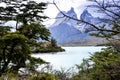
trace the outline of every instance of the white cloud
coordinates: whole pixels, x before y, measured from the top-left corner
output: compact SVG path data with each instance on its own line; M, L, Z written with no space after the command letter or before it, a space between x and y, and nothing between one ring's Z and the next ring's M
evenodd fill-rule
M65 11L67 11L71 9L71 7L74 7L76 13L79 14L81 13L79 12L82 12L84 8L82 7L87 4L87 1L85 0L55 0L55 2L60 9L60 10ZM46 10L45 9L45 13L48 17L52 18L55 18L56 16L59 12L56 7L52 4L49 4ZM52 0L46 0L44 1L52 3L54 1ZM54 22L54 20L50 20L48 24L50 23L50 24ZM80 8L81 5L82 8ZM79 18L79 15L78 16Z
M75 8L75 12L79 6L84 5L86 4L86 0L55 0L55 1L57 5L60 9L61 10L66 11L70 10L71 7L74 7ZM48 16L55 17L57 14L59 12L53 4L50 4L45 12ZM52 2L52 0L51 1L49 0L46 1Z
M75 12L78 14L78 19L80 15L86 7L84 6L88 6L86 5L91 4L91 2L87 0L54 0L57 5L61 11L67 11L71 9L71 7L74 7ZM45 10L45 15L46 15L51 18L55 18L59 12L55 6L56 5L50 4L46 7L48 8ZM47 21L44 23L48 25L48 26L52 24L55 20L56 19L52 19ZM44 0L39 0L39 3L40 2L46 2L53 3L53 0L46 0L42 1ZM37 1L38 1L38 0L35 0Z

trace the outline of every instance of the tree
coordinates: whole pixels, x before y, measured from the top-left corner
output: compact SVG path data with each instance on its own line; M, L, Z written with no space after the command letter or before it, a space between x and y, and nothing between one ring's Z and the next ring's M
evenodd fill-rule
M105 23L105 24L102 28L105 30L108 29L107 27L106 29L106 24L112 24L110 25L109 25L109 30L113 30L112 31L108 33L104 32L101 32L102 35L105 35L105 37L109 37L107 38L114 36L112 35L116 35L120 33L119 30L120 32L120 27L119 29L120 23L119 24L120 20L120 16L119 13L120 15L120 10L119 6L120 2L119 0L100 0L102 1L97 0L93 0L93 2L96 4L92 5L91 5L87 7L94 8L92 7L96 8L98 13L101 13L105 16L107 17L101 18L101 21Z
M98 9L96 10L100 13L104 14L110 18L106 19L108 18L102 18L105 20L109 20L107 21L105 22L110 22L111 20L111 24L114 20L118 22L120 21L119 16L120 18L119 11L120 11L119 7L120 1L118 0L100 0L102 1L96 0L91 1L95 3L94 5L90 5L89 7L93 7Z
M58 48L56 40L53 38L51 38L51 46L56 48L57 46Z
M80 18L82 19L77 19L72 16L70 16L62 12L55 2L55 0L53 0L53 3L58 10L60 11L63 16L64 17L74 20L78 22L80 23L78 24L85 24L90 26L88 27L93 27L96 32L89 35L100 37L105 38L109 41L110 41L110 42L113 47L118 47L114 44L115 41L115 43L120 41L120 14L119 16L120 12L120 8L119 4L120 6L120 1L118 0L87 0L93 2L92 6L91 4L86 7L90 8L94 8L95 12L100 13L106 17L104 17L99 20L101 21L96 24L89 22L84 19ZM119 49L117 48L116 49L119 51Z
M117 52L113 47L109 47L105 49L104 49L100 52L96 52L90 56L90 58L83 60L83 63L82 64L77 66L79 71L79 72L75 77L74 75L73 79L75 78L77 80L81 79L90 80L119 80L120 76L120 70L119 72L120 66L119 67L120 63L120 56L119 52Z
M91 34L98 37L103 37L110 41L110 43L111 43L109 47L100 52L97 52L92 55L91 56L89 59L84 60L84 61L79 67L78 65L79 73L75 76L72 78L78 80L84 80L82 79L89 80L118 80L120 79L119 75L120 71L119 72L120 66L120 48L120 44L118 44L120 41L120 1L118 0L87 0L95 3L93 5L89 5L88 8L93 8L95 9L97 13L101 13L105 15L103 16L107 16L102 18L101 17L101 22L104 22L104 24L99 26L95 24L88 22L83 19L77 19L62 12L59 8L55 2L55 0L53 0L53 3L56 7L63 15L63 17L66 17L77 21L81 24L82 23L89 25L95 29L98 33ZM110 24L108 27L107 24Z
M35 58L31 56L31 52L30 47L38 45L38 40L49 40L49 36L50 34L48 30L42 24L43 19L46 19L47 17L43 15L41 15L46 7L46 4L41 2L40 3L34 2L36 1L24 0L2 0L1 2L0 0L0 4L3 3L5 4L5 7L3 6L0 7L0 27L0 76L4 73L10 72L15 70L15 71L19 72L17 71L21 68L25 68L29 67L30 70L31 68L35 70L36 65L41 64L48 63L39 58ZM14 32L11 32L11 26L4 26L4 23L8 22L6 21L10 21L12 20L16 21L16 27ZM22 24L19 28L18 25L20 23Z
M94 29L98 31L98 33L102 34L98 36L104 37L108 37L108 38L114 35L116 35L120 33L119 27L120 25L119 20L120 22L120 16L119 14L120 10L119 6L120 2L119 0L88 0L93 2L95 3L92 5L90 5L86 6L90 8L95 8L96 11L97 9L96 13L97 11L96 15L97 13L101 13L107 16L106 17L106 18L101 19L100 23L103 22L106 24L104 25L98 25L85 21L87 20L81 19L77 19L72 16L70 16L62 12L55 2L55 0L53 0L53 3L58 10L62 13L63 17L69 18L79 22L79 24L83 23L89 25L94 28ZM105 26L107 23L108 25L108 23L112 25L108 28ZM106 34L105 36L103 35Z
M42 14L44 9L46 9L46 3L38 3L33 0L34 1L30 0L32 1L26 0L4 0L0 2L0 3L4 3L7 5L4 7L0 7L0 19L4 22L11 20L13 20L17 21L16 25L16 30L18 25L17 24L18 23L20 22L23 23L24 25L32 22L39 22L43 21L43 19L49 18L43 15L40 14Z

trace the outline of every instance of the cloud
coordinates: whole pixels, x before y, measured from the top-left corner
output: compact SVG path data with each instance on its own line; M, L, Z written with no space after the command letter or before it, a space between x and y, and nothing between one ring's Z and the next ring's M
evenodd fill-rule
M75 10L81 5L85 5L86 4L86 0L55 0L55 1L57 5L60 9L60 10L65 11L71 10L69 9L72 7L76 8L75 9ZM58 13L59 12L53 4L49 4L45 12L45 14L46 14L51 17L55 17ZM48 2L52 3L54 1L50 0L46 0L46 2Z
M86 7L88 4L92 4L91 1L85 0L55 0L55 2L61 11L68 11L72 8L70 7L73 7L75 11L78 15L77 16L79 19L80 15ZM52 19L56 17L59 12L56 7L52 4L50 4L46 7L48 8L45 10L45 13L48 17L53 18L49 20L45 22L44 21L45 25L49 26L54 23L55 19ZM54 1L52 0L44 0L45 3L46 2L52 3ZM43 0L39 0L42 1L43 1Z
M87 1L85 0L55 0L55 2L62 12L63 11L67 11L71 9L71 7L74 7L75 11L75 12L79 14L79 13L82 11L78 9L79 7L85 5ZM45 9L45 13L48 17L52 18L55 18L59 12L56 7L52 4L49 4L46 10ZM52 2L54 1L52 0L45 0L45 2L53 3ZM49 22L53 23L55 21L53 20L49 21Z

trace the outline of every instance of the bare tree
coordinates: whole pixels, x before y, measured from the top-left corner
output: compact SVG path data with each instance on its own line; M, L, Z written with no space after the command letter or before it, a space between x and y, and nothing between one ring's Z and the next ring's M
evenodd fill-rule
M60 12L63 16L64 17L77 21L81 24L82 23L83 23L92 27L96 30L99 31L99 36L102 37L108 37L108 38L114 35L118 35L120 32L120 1L118 0L89 0L87 1L91 1L95 3L92 5L88 5L88 7L93 8L97 8L94 10L97 10L97 13L101 13L105 15L107 17L101 18L101 22L104 22L104 24L112 24L111 26L113 27L109 28L106 28L105 25L97 26L99 25L94 24L83 19L79 19L75 18L72 16L66 14L62 12L55 2L55 0L53 0L53 3L55 6Z
M105 14L110 17L109 20L111 20L120 21L120 1L118 0L103 0L99 1L97 0L92 1L96 3L93 7L99 8L97 9L104 14ZM91 5L91 7L92 7L92 6Z

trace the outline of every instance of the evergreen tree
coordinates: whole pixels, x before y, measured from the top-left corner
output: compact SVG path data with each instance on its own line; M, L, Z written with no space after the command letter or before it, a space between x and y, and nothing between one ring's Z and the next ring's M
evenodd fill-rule
M53 38L51 38L51 46L54 47L58 47L57 44L56 40Z
M17 71L21 68L25 68L29 67L29 69L33 69L37 66L35 65L41 64L48 63L39 58L35 58L31 56L31 52L30 47L33 46L33 47L38 44L38 40L49 40L49 36L50 34L48 30L42 25L42 21L48 17L41 15L46 8L46 4L41 2L40 3L34 2L36 1L26 0L2 0L1 2L0 0L0 4L3 3L5 4L5 6L1 6L0 9L0 29L0 76L4 73L10 72L14 70ZM11 32L11 26L4 26L4 23L8 22L6 21L10 21L12 20L16 21L16 28L15 32ZM20 23L22 24L19 28L18 25Z

